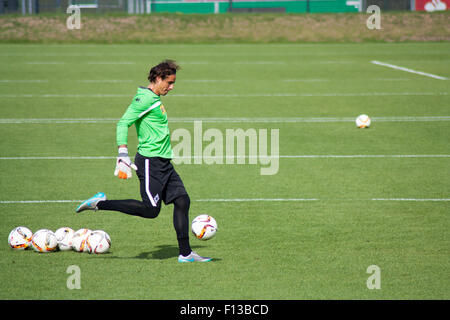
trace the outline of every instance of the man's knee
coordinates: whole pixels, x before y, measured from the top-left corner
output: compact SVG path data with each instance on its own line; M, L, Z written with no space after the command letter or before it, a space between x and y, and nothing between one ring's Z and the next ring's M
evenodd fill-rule
M190 199L188 195L187 194L176 198L173 203L175 204L173 205L177 207L180 209L189 210L190 204Z
M159 215L161 208L161 206L157 206L155 207L150 204L147 204L146 202L145 208L142 213L141 217L146 218L151 218L149 219L155 218Z

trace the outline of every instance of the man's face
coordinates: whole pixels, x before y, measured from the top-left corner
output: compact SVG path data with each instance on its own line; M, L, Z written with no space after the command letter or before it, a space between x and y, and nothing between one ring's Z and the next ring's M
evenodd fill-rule
M176 80L176 76L175 74L167 76L164 80L159 77L156 78L156 81L154 87L155 91L154 91L157 95L161 95L164 96L175 87L174 86Z

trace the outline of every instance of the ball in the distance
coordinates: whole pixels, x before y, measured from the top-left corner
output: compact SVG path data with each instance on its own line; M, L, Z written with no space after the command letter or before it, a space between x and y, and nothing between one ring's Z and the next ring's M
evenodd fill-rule
M369 128L371 123L371 120L369 116L365 114L362 114L358 116L355 121L358 128Z

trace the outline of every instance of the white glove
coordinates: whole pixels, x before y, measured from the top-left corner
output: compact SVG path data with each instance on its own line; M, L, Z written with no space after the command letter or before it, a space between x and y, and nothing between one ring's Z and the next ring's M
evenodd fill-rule
M118 176L119 179L128 179L132 177L132 169L136 171L137 170L137 166L135 164L131 163L131 161L128 155L128 149L125 147L120 147L119 150L119 154L116 161L116 167L114 173L115 176Z

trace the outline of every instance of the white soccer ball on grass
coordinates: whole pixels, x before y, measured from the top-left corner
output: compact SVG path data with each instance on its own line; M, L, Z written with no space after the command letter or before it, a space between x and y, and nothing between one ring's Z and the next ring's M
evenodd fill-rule
M68 227L64 227L57 229L55 232L56 238L57 236L58 246L59 250L63 251L72 250L72 240L75 233L76 232L72 229Z
M204 215L200 215L193 219L191 226L191 230L192 232L196 237L197 238L201 240L208 240L214 237L217 231L217 223L215 219L211 216L206 214L202 214Z
M87 243L87 239L90 234L92 230L85 228L84 228L77 230L74 234L72 240L72 249L78 252L87 252L88 250Z
M362 114L357 117L355 123L356 121L356 126L359 128L369 128L371 123L371 120L369 116L365 114Z
M110 249L111 245L111 239L109 235L109 234L102 230L93 230L89 235L86 241L87 245L87 252L91 253L102 254L100 253L105 253Z
M46 229L40 229L34 233L31 240L31 244L34 250L41 253L51 252L56 251L58 243L57 240L56 236L53 231Z
M31 244L31 240L33 235L32 231L28 228L23 226L19 226L19 227L14 228L10 233L8 237L8 243L11 248L17 250L24 250L28 248Z

